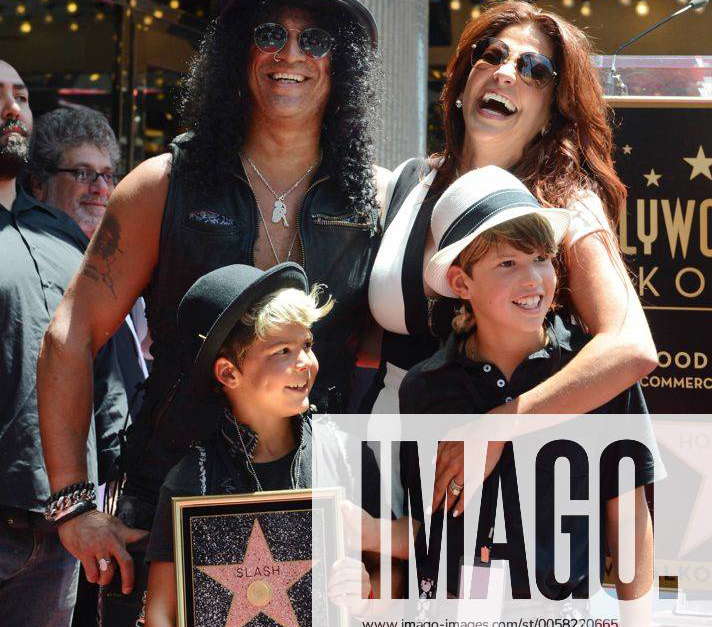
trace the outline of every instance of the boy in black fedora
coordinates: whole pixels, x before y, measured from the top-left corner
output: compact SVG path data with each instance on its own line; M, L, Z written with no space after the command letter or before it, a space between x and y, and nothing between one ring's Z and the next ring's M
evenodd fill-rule
M452 332L443 347L430 358L416 365L406 375L398 392L402 414L482 414L504 404L560 371L589 340L580 327L552 311L558 281L553 261L570 220L565 209L544 208L518 179L503 169L490 165L465 174L448 188L433 209L431 226L437 249L425 268L425 281L439 295L460 300L461 308L452 322ZM478 564L506 558L494 549L492 534L500 482L504 491L517 489L511 443L493 442L487 449L480 521L492 522L477 529L475 557ZM653 458L647 447L621 446L636 462L636 575L633 582L617 585L619 598L635 598L650 589L652 569L652 529L643 487L654 480ZM433 505L434 517L449 515L448 529L462 525L464 474L458 442L440 444ZM588 541L575 533L570 579L562 584L555 579L553 554L537 558L537 581L541 581L549 599L564 599L588 586ZM617 566L617 464L604 464L601 470L602 506L608 530L606 538ZM595 413L638 414L648 413L638 384L599 408ZM458 597L463 551L460 535L448 533L448 595ZM406 442L400 452L406 493L420 483L416 450ZM436 594L438 567L430 565L418 573L420 595L429 598ZM553 478L536 496L538 506L542 500L553 505ZM655 446L647 416L639 437ZM429 543L439 547L440 539L430 534ZM522 593L512 577L513 594ZM425 541L422 528L415 546ZM438 520L432 529L441 530ZM422 513L413 512L422 522ZM558 440L554 429L551 440Z
M150 625L174 625L176 620L175 571L173 560L172 498L178 496L251 493L256 491L310 488L312 480L312 431L309 396L318 370L318 362L312 350L311 325L328 314L334 304L331 298L320 304L320 285L309 290L306 274L300 266L287 261L266 271L239 264L220 268L200 278L183 297L178 310L178 327L186 358L181 384L191 394L200 397L218 393L224 398L224 411L217 418L217 430L213 437L196 445L168 474L162 486L147 553L150 563L146 617ZM371 586L362 564L348 565L357 570L366 587ZM349 475L335 469L334 476L338 482ZM347 463L343 458L334 467Z

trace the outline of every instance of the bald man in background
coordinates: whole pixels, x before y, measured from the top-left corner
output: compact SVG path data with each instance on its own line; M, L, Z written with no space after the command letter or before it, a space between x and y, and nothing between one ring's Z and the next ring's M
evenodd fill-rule
M26 164L33 120L27 87L15 69L0 59L0 382L0 510L0 621L4 627L66 627L70 625L75 602L78 576L78 562L60 543L55 524L45 519L43 514L50 491L41 447L36 392L36 362L43 334L72 277L82 261L82 239L86 237L77 224L61 211L30 197L17 181ZM94 388L94 414L115 420L127 412L127 402L114 346L111 342L94 363L94 376L100 378ZM98 472L93 420L86 448L87 469L93 477Z

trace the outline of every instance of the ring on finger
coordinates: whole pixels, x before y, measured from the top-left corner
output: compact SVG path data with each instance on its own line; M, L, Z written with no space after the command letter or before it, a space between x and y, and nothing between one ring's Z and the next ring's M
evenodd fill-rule
M108 570L112 563L112 558L110 557L108 558L102 558L98 559L98 563L99 569L102 573Z
M448 488L451 494L456 497L460 495L465 485L460 485L454 480L456 479L451 479Z

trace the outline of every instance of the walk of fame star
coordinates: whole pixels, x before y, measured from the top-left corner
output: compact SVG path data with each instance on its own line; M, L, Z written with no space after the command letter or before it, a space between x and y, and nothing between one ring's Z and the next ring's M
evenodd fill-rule
M697 176L701 174L711 180L712 180L712 174L711 170L712 162L712 157L706 157L702 146L700 146L696 157L687 157L683 158L692 168L690 179L691 181Z
M654 169L651 169L649 174L642 175L647 179L647 183L646 187L653 185L659 187L659 179L663 176L655 173Z
M202 572L233 593L232 600L225 627L241 627L249 622L262 612L283 627L300 627L287 592L289 588L311 570L313 560L275 561L259 523L255 518L243 562L236 564L222 564L196 567Z

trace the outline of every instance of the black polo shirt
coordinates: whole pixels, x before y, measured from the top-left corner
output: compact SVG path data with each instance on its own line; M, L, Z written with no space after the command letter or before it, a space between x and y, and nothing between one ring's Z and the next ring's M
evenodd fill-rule
M467 336L451 334L444 346L430 358L414 366L406 375L399 390L400 411L404 414L481 414L508 402L539 384L564 367L590 339L579 326L568 322L560 315L549 315L545 322L548 341L545 347L534 352L519 364L508 381L494 363L470 360L461 349ZM516 473L512 463L512 444L508 442L498 464L482 486L482 519L494 519L499 483L503 490L516 488ZM572 572L572 583L563 586L554 580L551 556L544 555L539 564L548 564L551 570L541 574L551 598L564 598L587 583L587 570L583 568L588 549L586 542L576 541L577 552L574 560L579 569ZM641 388L636 384L591 413L631 414L648 414ZM463 549L458 530L467 514L454 519L450 517L447 528L454 531L448 537L448 592L455 595ZM619 443L616 450L621 456L631 456L636 463L635 486L645 485L654 481L654 461L652 456L636 446ZM402 478L406 489L420 479L413 446L406 442L401 449ZM602 492L606 500L617 496L615 486L618 466L604 462L602 469ZM542 481L542 491L537 490L537 499L553 503L554 474L548 480ZM477 532L477 557L482 546L491 545L491 528L479 528ZM641 433L641 442L652 442L652 430L647 419L645 433ZM435 578L435 568L427 567L420 577ZM423 530L415 541L424 547ZM551 442L557 440L556 429L552 428ZM537 533L544 526L537 521ZM440 539L436 534L434 540L439 545ZM433 517L443 515L436 512Z
M35 200L18 187L17 196L10 210L0 204L0 382L0 506L9 506L40 512L50 492L41 447L36 396L36 362L44 332L71 279L79 267L86 238L76 223L62 212ZM120 419L126 413L127 403L114 346L111 342L99 353L95 362L95 412L108 421ZM96 482L96 439L92 420L87 445L88 478Z

